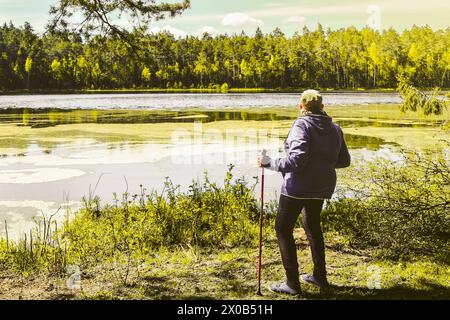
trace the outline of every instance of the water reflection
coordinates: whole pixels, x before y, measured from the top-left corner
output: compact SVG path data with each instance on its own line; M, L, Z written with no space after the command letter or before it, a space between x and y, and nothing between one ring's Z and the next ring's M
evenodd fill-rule
M27 126L33 128L42 128L68 124L90 123L105 124L143 124L166 123L188 123L200 121L204 123L222 121L275 121L296 119L296 116L283 116L273 112L266 113L260 112L236 111L144 111L136 111L130 110L126 111L104 110L84 110L78 109L74 110L62 109L15 109L9 108L7 109L0 109L0 123L16 124L20 126Z
M385 140L380 138L362 135L345 134L345 138L348 146L350 149L365 149L373 151L376 151L383 147L388 145L393 146L399 146L398 144L390 142L386 142Z
M445 121L441 120L425 122L412 121L408 122L402 121L381 121L371 120L373 121L365 120L359 120L355 119L347 120L342 120L338 119L334 121L342 127L350 127L354 128L367 127L375 127L398 128L419 128L434 127L442 125Z
M207 123L221 121L281 121L294 120L298 117L295 110L288 110L287 114L281 115L277 112L225 111L210 111L206 110L198 111L164 111L142 110L100 110L94 109L90 110L76 109L51 109L7 108L5 109L0 109L0 123L9 124L34 128L44 128L67 124L95 123L98 124L144 124L167 123L185 123L200 122ZM438 126L443 124L445 120L423 121L409 121L401 120L397 121L377 120L347 119L338 119L334 121L342 127L376 127L399 128L417 128Z

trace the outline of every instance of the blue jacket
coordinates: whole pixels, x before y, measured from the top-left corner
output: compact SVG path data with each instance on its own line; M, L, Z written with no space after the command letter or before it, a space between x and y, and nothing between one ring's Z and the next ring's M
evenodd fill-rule
M332 122L332 118L325 113L311 114L299 117L295 122L291 130L285 143L286 158L280 158L271 161L271 168L283 174L284 180L281 192L284 195L296 198L311 199L330 199L335 191L337 179L335 168L344 168L350 166L351 158L341 128Z

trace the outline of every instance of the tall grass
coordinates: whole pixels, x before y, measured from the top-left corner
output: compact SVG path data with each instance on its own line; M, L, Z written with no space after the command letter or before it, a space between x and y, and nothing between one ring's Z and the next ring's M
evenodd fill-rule
M68 243L63 241L58 235L58 226L52 215L48 218L44 216L35 219L36 225L29 233L24 235L19 241L15 242L9 240L7 231L6 239L0 238L0 266L6 269L10 269L23 275L27 276L35 271L46 270L53 275L60 275L64 274L67 264L67 249Z
M83 199L84 206L75 216L73 220L66 220L61 229L51 228L48 220L45 229L39 227L32 231L29 236L16 243L10 242L7 249L5 240L0 241L0 264L7 265L26 274L39 269L64 273L67 265L77 265L83 268L105 263L130 267L136 262L144 259L156 249L163 247L183 246L213 249L228 247L256 245L259 234L258 223L259 216L258 203L254 196L254 190L257 181L250 183L242 178L233 178L231 165L222 186L210 181L206 173L203 180L191 183L187 192L182 192L170 180L166 180L164 190L148 192L142 186L139 194L123 193L120 199L116 194L114 202L101 207L100 198L93 196ZM267 231L272 229L272 220L269 215L266 226ZM122 274L123 280L126 281L126 275Z

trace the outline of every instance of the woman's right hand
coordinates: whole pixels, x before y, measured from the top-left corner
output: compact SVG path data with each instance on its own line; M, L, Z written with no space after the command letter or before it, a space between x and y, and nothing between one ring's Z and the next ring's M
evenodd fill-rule
M271 164L271 159L268 155L267 157L267 151L265 150L263 150L262 155L258 156L258 166L261 168L269 168Z
M263 166L264 168L263 164L261 156L260 158L259 156L257 162L258 160L258 167L262 168Z

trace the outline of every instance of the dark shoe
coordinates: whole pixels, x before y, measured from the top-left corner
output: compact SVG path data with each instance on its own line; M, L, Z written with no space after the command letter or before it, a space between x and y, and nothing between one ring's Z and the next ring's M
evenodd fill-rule
M269 290L274 293L282 294L297 295L301 293L300 285L298 288L293 288L289 287L286 283L279 283L277 284L273 284L269 286Z
M300 277L302 281L308 284L311 284L322 289L328 288L329 287L329 283L325 280L326 281L321 281L317 280L314 276L308 275L304 275Z

